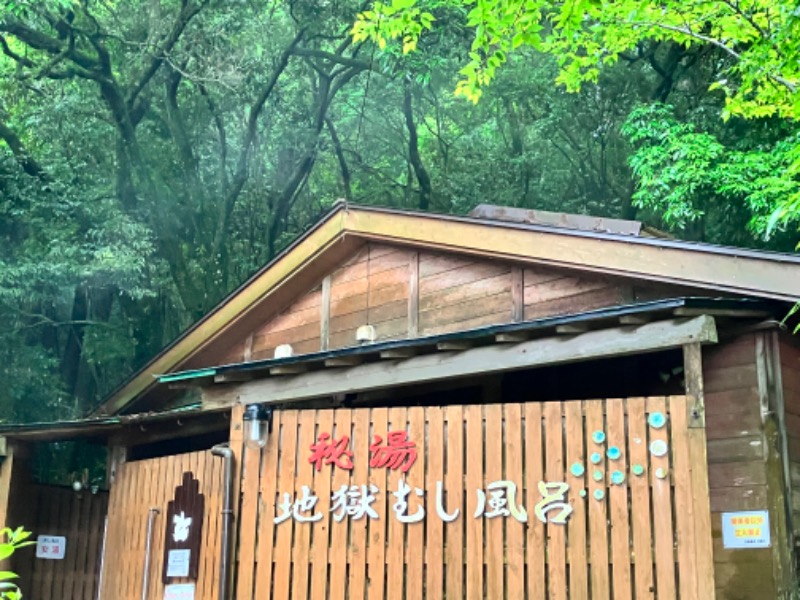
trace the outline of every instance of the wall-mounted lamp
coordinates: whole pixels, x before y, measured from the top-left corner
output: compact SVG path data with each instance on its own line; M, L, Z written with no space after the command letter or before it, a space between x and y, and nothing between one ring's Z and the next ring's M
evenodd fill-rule
M246 447L252 449L259 449L265 447L266 445L271 427L272 413L272 408L261 404L251 404L246 406L243 417L244 425L244 434Z

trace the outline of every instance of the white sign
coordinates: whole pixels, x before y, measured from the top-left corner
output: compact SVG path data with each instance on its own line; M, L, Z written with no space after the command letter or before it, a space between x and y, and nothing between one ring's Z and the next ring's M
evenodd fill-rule
M36 558L56 560L61 560L65 558L66 538L62 536L46 536L42 535L37 537L36 548Z
M723 547L728 549L759 548L769 548L771 543L768 511L744 511L740 512L722 513Z
M164 600L194 600L195 596L195 586L194 582L189 584L177 584L167 585L164 589Z
M189 575L190 557L191 551L188 549L177 549L168 551L167 577L186 577Z

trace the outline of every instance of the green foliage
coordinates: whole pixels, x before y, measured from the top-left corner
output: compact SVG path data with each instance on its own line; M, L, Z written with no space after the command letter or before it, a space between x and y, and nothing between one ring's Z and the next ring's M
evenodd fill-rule
M770 145L762 144L746 149L728 148L710 133L697 131L694 125L676 120L671 107L656 104L640 107L631 113L622 130L637 149L629 160L637 181L637 190L632 198L638 206L660 212L668 224L681 227L700 218L713 202L729 207L743 206L750 214L748 226L755 236L765 236L774 222L774 214L782 199L800 196L800 180L783 176L791 167L796 149L800 146L800 131ZM800 218L800 212L786 217Z
M6 527L0 531L0 537L4 538L4 541L0 542L0 560L4 560L10 557L19 548L35 544L35 542L27 540L32 533L21 527L14 529ZM19 600L24 597L18 586L12 581L19 576L11 571L0 571L0 599L5 600Z

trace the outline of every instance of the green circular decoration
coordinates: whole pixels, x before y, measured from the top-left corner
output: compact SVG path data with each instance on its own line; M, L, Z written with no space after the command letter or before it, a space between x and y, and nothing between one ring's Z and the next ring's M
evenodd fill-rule
M603 472L599 470L595 470L593 474L593 477L595 481L602 481L604 477Z
M615 446L612 446L608 448L606 453L609 459L614 460L618 460L621 456L621 452L619 448Z
M612 484L619 485L623 483L625 479L625 475L621 471L617 470L611 474L611 480Z
M586 493L587 494L585 489L581 489L579 492L579 495L582 497L586 497Z
M665 479L667 476L667 471L666 469L662 467L658 467L655 472L656 477L659 479Z
M648 419L648 423L652 428L659 429L663 428L666 423L666 416L661 412L654 412L649 415Z
M597 444L603 444L605 441L606 437L604 432L599 430L593 432L592 437L593 442Z
M605 496L605 492L601 489L596 489L593 494L595 499L600 500L602 500Z
M578 477L582 476L585 471L584 465L580 462L576 462L571 465L570 471L574 477Z
M663 440L654 440L650 445L649 449L652 454L657 457L661 457L667 454L668 450L668 444Z
M644 468L642 465L636 464L632 466L632 471L634 475L641 476L644 472Z
M594 464L599 464L602 460L602 455L597 452L593 452L590 457L590 461Z

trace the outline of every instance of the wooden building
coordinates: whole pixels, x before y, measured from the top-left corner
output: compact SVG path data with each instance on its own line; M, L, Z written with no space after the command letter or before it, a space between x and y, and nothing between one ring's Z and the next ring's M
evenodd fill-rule
M64 599L259 598L402 599L431 598L632 599L764 599L796 597L796 535L800 529L800 343L781 322L800 296L800 257L676 241L649 231L637 223L482 206L463 218L339 204L327 216L111 395L95 413L82 421L3 428L6 458L0 467L0 508L5 524L29 526L36 535L67 538L64 559L36 558L32 547L13 556L26 596L35 600ZM109 446L108 494L54 490L31 481L26 463L30 444L67 439L92 439Z

